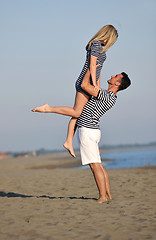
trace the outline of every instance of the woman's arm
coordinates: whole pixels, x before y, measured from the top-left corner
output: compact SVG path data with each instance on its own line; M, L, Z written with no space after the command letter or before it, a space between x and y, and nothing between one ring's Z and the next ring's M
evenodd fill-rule
M91 55L90 60L90 72L93 84L93 86L97 87L95 86L97 86L96 77L96 69L97 65L96 67L97 57Z
M100 55L100 53L102 49L100 41L96 40L93 40L90 47L90 52L89 65L90 63L89 67L90 71L93 84L94 87L97 87L98 86L96 80L96 72L97 64L97 60Z
M100 84L101 72L100 73L99 78L97 82L97 85L100 89Z

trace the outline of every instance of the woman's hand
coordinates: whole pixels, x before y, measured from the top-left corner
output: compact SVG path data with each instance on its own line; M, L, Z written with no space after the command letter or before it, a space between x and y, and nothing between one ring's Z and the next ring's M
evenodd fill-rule
M97 85L94 85L95 90L98 91L102 89Z

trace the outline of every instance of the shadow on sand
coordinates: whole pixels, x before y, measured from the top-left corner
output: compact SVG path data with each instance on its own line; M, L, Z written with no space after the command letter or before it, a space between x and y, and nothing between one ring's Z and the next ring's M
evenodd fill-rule
M26 195L17 193L11 192L6 193L1 191L0 193L0 197L17 198L15 197L28 198L34 197L37 198L41 198L56 199L72 199L81 200L79 199L84 200L97 200L96 198L92 198L82 197L84 196L80 197L52 197L44 195L38 196Z

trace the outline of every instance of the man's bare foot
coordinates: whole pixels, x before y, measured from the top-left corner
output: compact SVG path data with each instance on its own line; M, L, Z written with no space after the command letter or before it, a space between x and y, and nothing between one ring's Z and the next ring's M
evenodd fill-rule
M103 203L108 201L106 197L101 197L96 201L99 203Z
M70 144L66 141L63 145L64 148L68 150L68 151L71 155L72 157L76 158L76 156L74 152L74 150L72 144Z
M36 112L47 113L52 112L51 107L47 104L45 104L39 107L35 107L37 108L32 109L32 112Z
M108 200L112 200L112 198L110 194L106 193L107 199Z

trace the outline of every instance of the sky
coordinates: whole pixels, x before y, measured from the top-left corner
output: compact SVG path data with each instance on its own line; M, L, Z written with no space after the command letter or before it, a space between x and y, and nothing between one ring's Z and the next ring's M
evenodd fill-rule
M70 117L53 114L32 113L30 109L48 102L52 106L73 106L75 95L75 83L82 69L86 55L85 46L95 33L103 26L107 24L113 24L118 31L119 35L117 42L107 51L107 59L103 66L101 78L101 87L107 90L107 80L113 75L125 71L129 76L133 84L124 91L118 93L118 97L116 105L101 118L100 125L102 135L100 145L104 145L146 143L156 141L156 81L155 77L156 57L156 0L111 0L107 1L103 0L81 0L77 1L69 0L4 0L0 0L0 112L0 151L34 151L41 148L63 150L62 145L66 137L67 127ZM78 146L76 135L74 141L74 147Z

